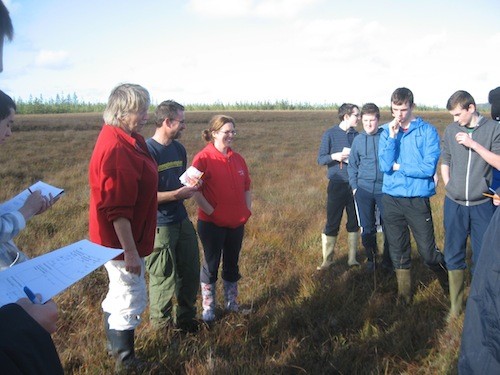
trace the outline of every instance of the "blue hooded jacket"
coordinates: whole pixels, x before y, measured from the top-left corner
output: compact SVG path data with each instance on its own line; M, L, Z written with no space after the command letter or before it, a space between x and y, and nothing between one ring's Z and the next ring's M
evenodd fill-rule
M435 193L435 187L434 176L440 155L440 139L437 131L432 125L417 117L410 124L409 128L405 133L401 128L395 138L389 138L389 123L383 125L383 131L380 136L379 147L379 161L380 169L384 174L382 192L395 197L432 197ZM398 171L393 171L394 162L401 166Z
M368 192L375 194L382 194L383 173L380 171L378 157L379 141L380 135L384 130L379 127L375 134L370 135L363 131L355 138L352 144L350 153L348 166L349 182L352 189L358 189L358 187Z

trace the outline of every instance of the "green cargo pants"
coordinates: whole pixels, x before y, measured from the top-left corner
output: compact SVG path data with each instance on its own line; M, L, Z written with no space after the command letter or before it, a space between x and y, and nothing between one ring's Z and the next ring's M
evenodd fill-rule
M183 222L157 227L153 253L145 258L146 267L149 273L150 319L154 325L161 326L173 323L178 326L191 322L196 316L196 301L199 284L199 277L200 267L198 241L196 232L190 220L186 218ZM175 294L177 306L172 301Z

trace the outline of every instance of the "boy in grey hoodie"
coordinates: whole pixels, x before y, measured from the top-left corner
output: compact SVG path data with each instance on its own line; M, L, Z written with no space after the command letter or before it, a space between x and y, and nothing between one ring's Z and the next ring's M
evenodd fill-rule
M500 168L500 127L496 122L487 119L477 112L474 99L468 92L460 90L454 93L448 100L447 108L455 121L446 128L443 140L441 172L446 191L444 209L445 249L444 253L449 275L449 288L451 305L449 318L457 316L461 313L463 301L466 248L467 237L470 235L472 251L472 262L474 266L478 259L484 233L494 212L494 206L491 199L482 194L488 194L492 178L492 167Z
M359 225L362 229L361 236L367 259L366 266L368 272L374 271L376 267L376 256L378 252L377 239L377 207L381 217L383 211L382 200L382 189L383 175L378 166L378 149L380 134L384 129L378 127L380 116L380 109L373 103L366 103L361 110L361 118L363 130L353 141L349 158L348 168L349 181L355 201ZM381 264L384 269L392 270L392 262L390 258L387 241L384 239L383 259Z

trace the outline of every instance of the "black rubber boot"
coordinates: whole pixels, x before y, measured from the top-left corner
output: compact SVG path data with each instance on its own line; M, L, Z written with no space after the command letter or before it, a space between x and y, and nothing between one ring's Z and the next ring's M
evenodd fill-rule
M112 356L116 359L115 368L115 374L127 374L142 373L147 367L147 363L135 357L134 346L134 330L126 330L122 331L110 329L108 326L107 335L108 341L110 345Z
M110 341L109 334L109 324L108 319L109 321L110 314L106 312L104 312L104 328L106 336L106 349L109 356L113 356L112 345Z

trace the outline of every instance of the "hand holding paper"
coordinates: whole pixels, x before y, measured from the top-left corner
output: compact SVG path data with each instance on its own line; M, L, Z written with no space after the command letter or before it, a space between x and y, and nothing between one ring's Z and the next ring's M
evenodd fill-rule
M347 147L344 147L342 151L342 160L347 163L348 163L350 153L351 149Z
M201 184L201 179L204 173L200 171L196 168L194 166L190 166L179 178L180 182L184 185L189 187L193 187L199 184Z
M113 249L98 245L85 239L75 243L24 262L0 272L0 306L20 300L27 297L23 287L28 287L32 292L41 295L41 303L44 303L94 270L109 260L114 258L124 251L120 249Z
M9 212L20 211L26 218L26 216L30 217L36 214L44 211L59 199L64 194L64 190L45 183L41 181L40 180L11 199L0 205L0 214L4 214Z

